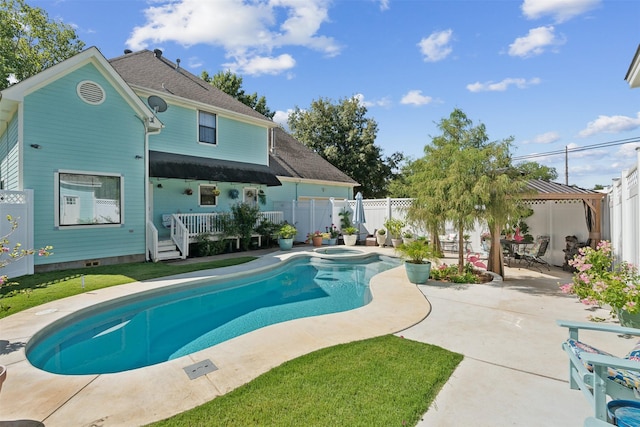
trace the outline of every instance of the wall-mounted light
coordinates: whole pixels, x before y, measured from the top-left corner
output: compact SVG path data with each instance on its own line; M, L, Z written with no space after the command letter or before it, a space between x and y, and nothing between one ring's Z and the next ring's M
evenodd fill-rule
M143 156L139 155L137 155L136 154L135 159L140 160L138 159L143 159Z
M41 145L37 144L30 144L30 147L36 149L40 149L42 148Z

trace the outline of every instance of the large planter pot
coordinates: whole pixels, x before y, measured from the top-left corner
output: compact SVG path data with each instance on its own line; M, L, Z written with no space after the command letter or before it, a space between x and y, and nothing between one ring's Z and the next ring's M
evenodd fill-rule
M320 247L322 246L323 238L322 236L316 236L312 237L312 242L314 247Z
M412 238L403 237L402 240L403 244L407 245L414 241L416 239Z
M337 238L332 238L328 239L328 245L332 246L337 244Z
M403 240L400 238L392 238L391 241L393 247L396 248L401 244L403 243Z
M7 370L6 366L2 365L0 365L0 390L2 389L2 385L6 379L7 375Z
M377 234L376 236L377 242L379 247L384 247L386 240L386 234L384 235Z
M352 235L343 235L343 240L345 245L348 246L352 246L356 245L357 239L358 236L354 234Z
M429 278L430 274L431 266L431 262L427 261L423 264L417 264L405 261L405 268L408 278L411 283L418 284L423 284L427 282Z
M640 329L640 312L634 313L630 313L624 310L618 309L617 313L621 326L635 328Z
M278 241L280 249L283 250L291 250L292 248L294 239L292 238L284 239L286 238L280 238Z

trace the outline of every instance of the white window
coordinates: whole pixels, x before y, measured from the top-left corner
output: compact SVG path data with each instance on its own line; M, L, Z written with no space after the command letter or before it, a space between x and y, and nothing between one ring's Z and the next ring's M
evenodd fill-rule
M216 115L214 114L202 111L199 111L199 142L204 143L213 144L217 144L216 125Z
M123 178L119 175L109 175L85 173L60 172L56 174L56 226L85 226L108 225L119 225L123 223L122 208Z
M220 190L216 186L212 185L199 185L199 204L202 206L217 206L217 199L220 194Z

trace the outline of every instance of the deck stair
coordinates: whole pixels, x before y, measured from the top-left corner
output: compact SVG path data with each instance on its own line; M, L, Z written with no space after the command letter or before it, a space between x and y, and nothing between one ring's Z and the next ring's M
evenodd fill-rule
M181 254L176 245L170 240L158 240L158 255L157 259L160 261L165 260L177 259L181 258Z

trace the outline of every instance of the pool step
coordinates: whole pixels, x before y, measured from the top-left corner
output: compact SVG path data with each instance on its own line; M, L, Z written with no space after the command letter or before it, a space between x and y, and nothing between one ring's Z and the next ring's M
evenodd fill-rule
M176 245L170 240L163 240L158 242L158 260L164 260L177 259L181 258L181 254L178 250Z

